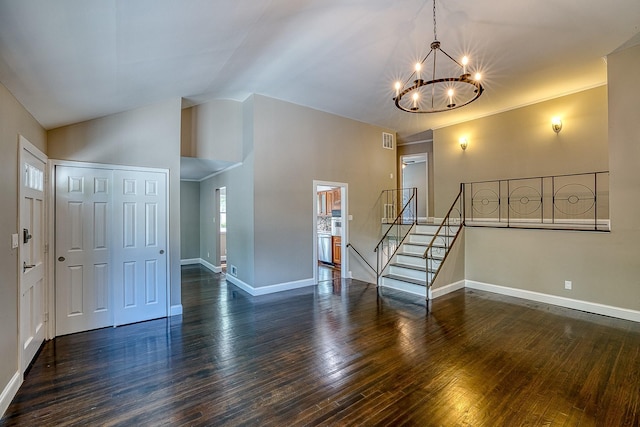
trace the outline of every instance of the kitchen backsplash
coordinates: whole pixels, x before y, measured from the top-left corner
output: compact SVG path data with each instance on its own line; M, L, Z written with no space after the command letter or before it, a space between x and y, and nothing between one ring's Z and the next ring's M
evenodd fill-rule
M330 233L331 231L331 217L323 216L318 216L317 231L319 232L323 232Z

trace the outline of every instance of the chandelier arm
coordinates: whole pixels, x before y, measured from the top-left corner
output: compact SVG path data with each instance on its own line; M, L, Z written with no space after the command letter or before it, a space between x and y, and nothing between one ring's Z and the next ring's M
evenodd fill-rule
M403 85L403 89L404 88L406 87L408 83L412 82L413 77L417 74L416 73L415 70L408 78ZM432 52L432 50L429 51L429 52L420 63L423 64L428 59Z
M461 68L463 68L462 64L461 64L455 59L447 53L447 52L440 48L439 50L450 59L455 63Z

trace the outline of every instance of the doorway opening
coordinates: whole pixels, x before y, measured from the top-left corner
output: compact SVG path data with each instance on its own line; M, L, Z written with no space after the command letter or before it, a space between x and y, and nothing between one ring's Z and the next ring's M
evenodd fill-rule
M417 214L419 223L424 223L428 222L428 170L427 153L405 155L401 156L402 172L402 178L401 188L417 188ZM403 191L403 198L407 198L411 195ZM402 206L404 206L408 200L402 200Z
M315 283L330 281L347 277L348 268L346 264L345 248L347 237L347 225L345 220L347 216L347 184L326 182L314 181L313 191L314 197L314 222L315 226L314 233L314 275Z
M227 247L227 229L226 191L226 187L222 187L216 190L216 201L218 208L218 222L219 226L217 231L218 239L217 252L219 256L219 264L221 267L222 271L226 273Z

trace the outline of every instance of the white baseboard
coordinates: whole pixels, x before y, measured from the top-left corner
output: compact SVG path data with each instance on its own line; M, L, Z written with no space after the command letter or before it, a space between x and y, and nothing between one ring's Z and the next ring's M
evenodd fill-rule
M530 300L564 307L607 316L638 322L640 322L640 311L633 310L596 303L547 294L526 290L466 280L465 285L466 288L481 290Z
M13 398L15 397L22 382L22 376L20 372L16 372L13 376L0 395L0 417L2 417L9 406Z
M315 285L313 278L290 282L283 283L256 288L229 274L227 274L225 279L229 282L239 287L253 296L264 295L283 291L296 289ZM201 258L200 259L191 260L181 260L184 261L189 261L190 264L199 264L215 273L220 273L223 269L219 266L215 266ZM172 306L172 314L170 315L182 314L182 307L180 306L180 312L174 314Z
M253 295L253 287L239 279L227 273L226 277L226 281L231 283L235 285L252 295Z
M221 266L215 266L207 261L201 258L196 258L192 259L187 259L181 260L181 265L196 265L198 264L203 266L216 273L220 273L222 270Z
M239 287L253 296L264 295L279 292L301 288L305 287L314 286L315 282L312 278L278 284L255 288L244 282L236 277L226 274L226 280Z
M215 266L207 261L203 259L199 259L199 263L206 268L214 272L214 273L218 273L222 272L222 270L221 266Z
M441 287L435 288L431 288L429 292L429 299L435 299L450 293L456 291L465 287L465 280L461 280Z
M170 316L182 315L183 313L183 308L182 304L178 304L180 305L172 305L170 308Z

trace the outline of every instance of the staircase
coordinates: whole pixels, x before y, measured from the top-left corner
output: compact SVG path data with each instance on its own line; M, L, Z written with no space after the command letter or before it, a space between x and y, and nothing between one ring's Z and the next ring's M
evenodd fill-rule
M448 227L448 231L445 236L442 232L438 233L439 224L416 224L393 257L385 272L381 277L380 286L394 289L422 296L426 298L429 285L433 282L434 276L445 256L447 249L450 248L459 228L456 224ZM426 259L423 257L433 239L433 243Z

